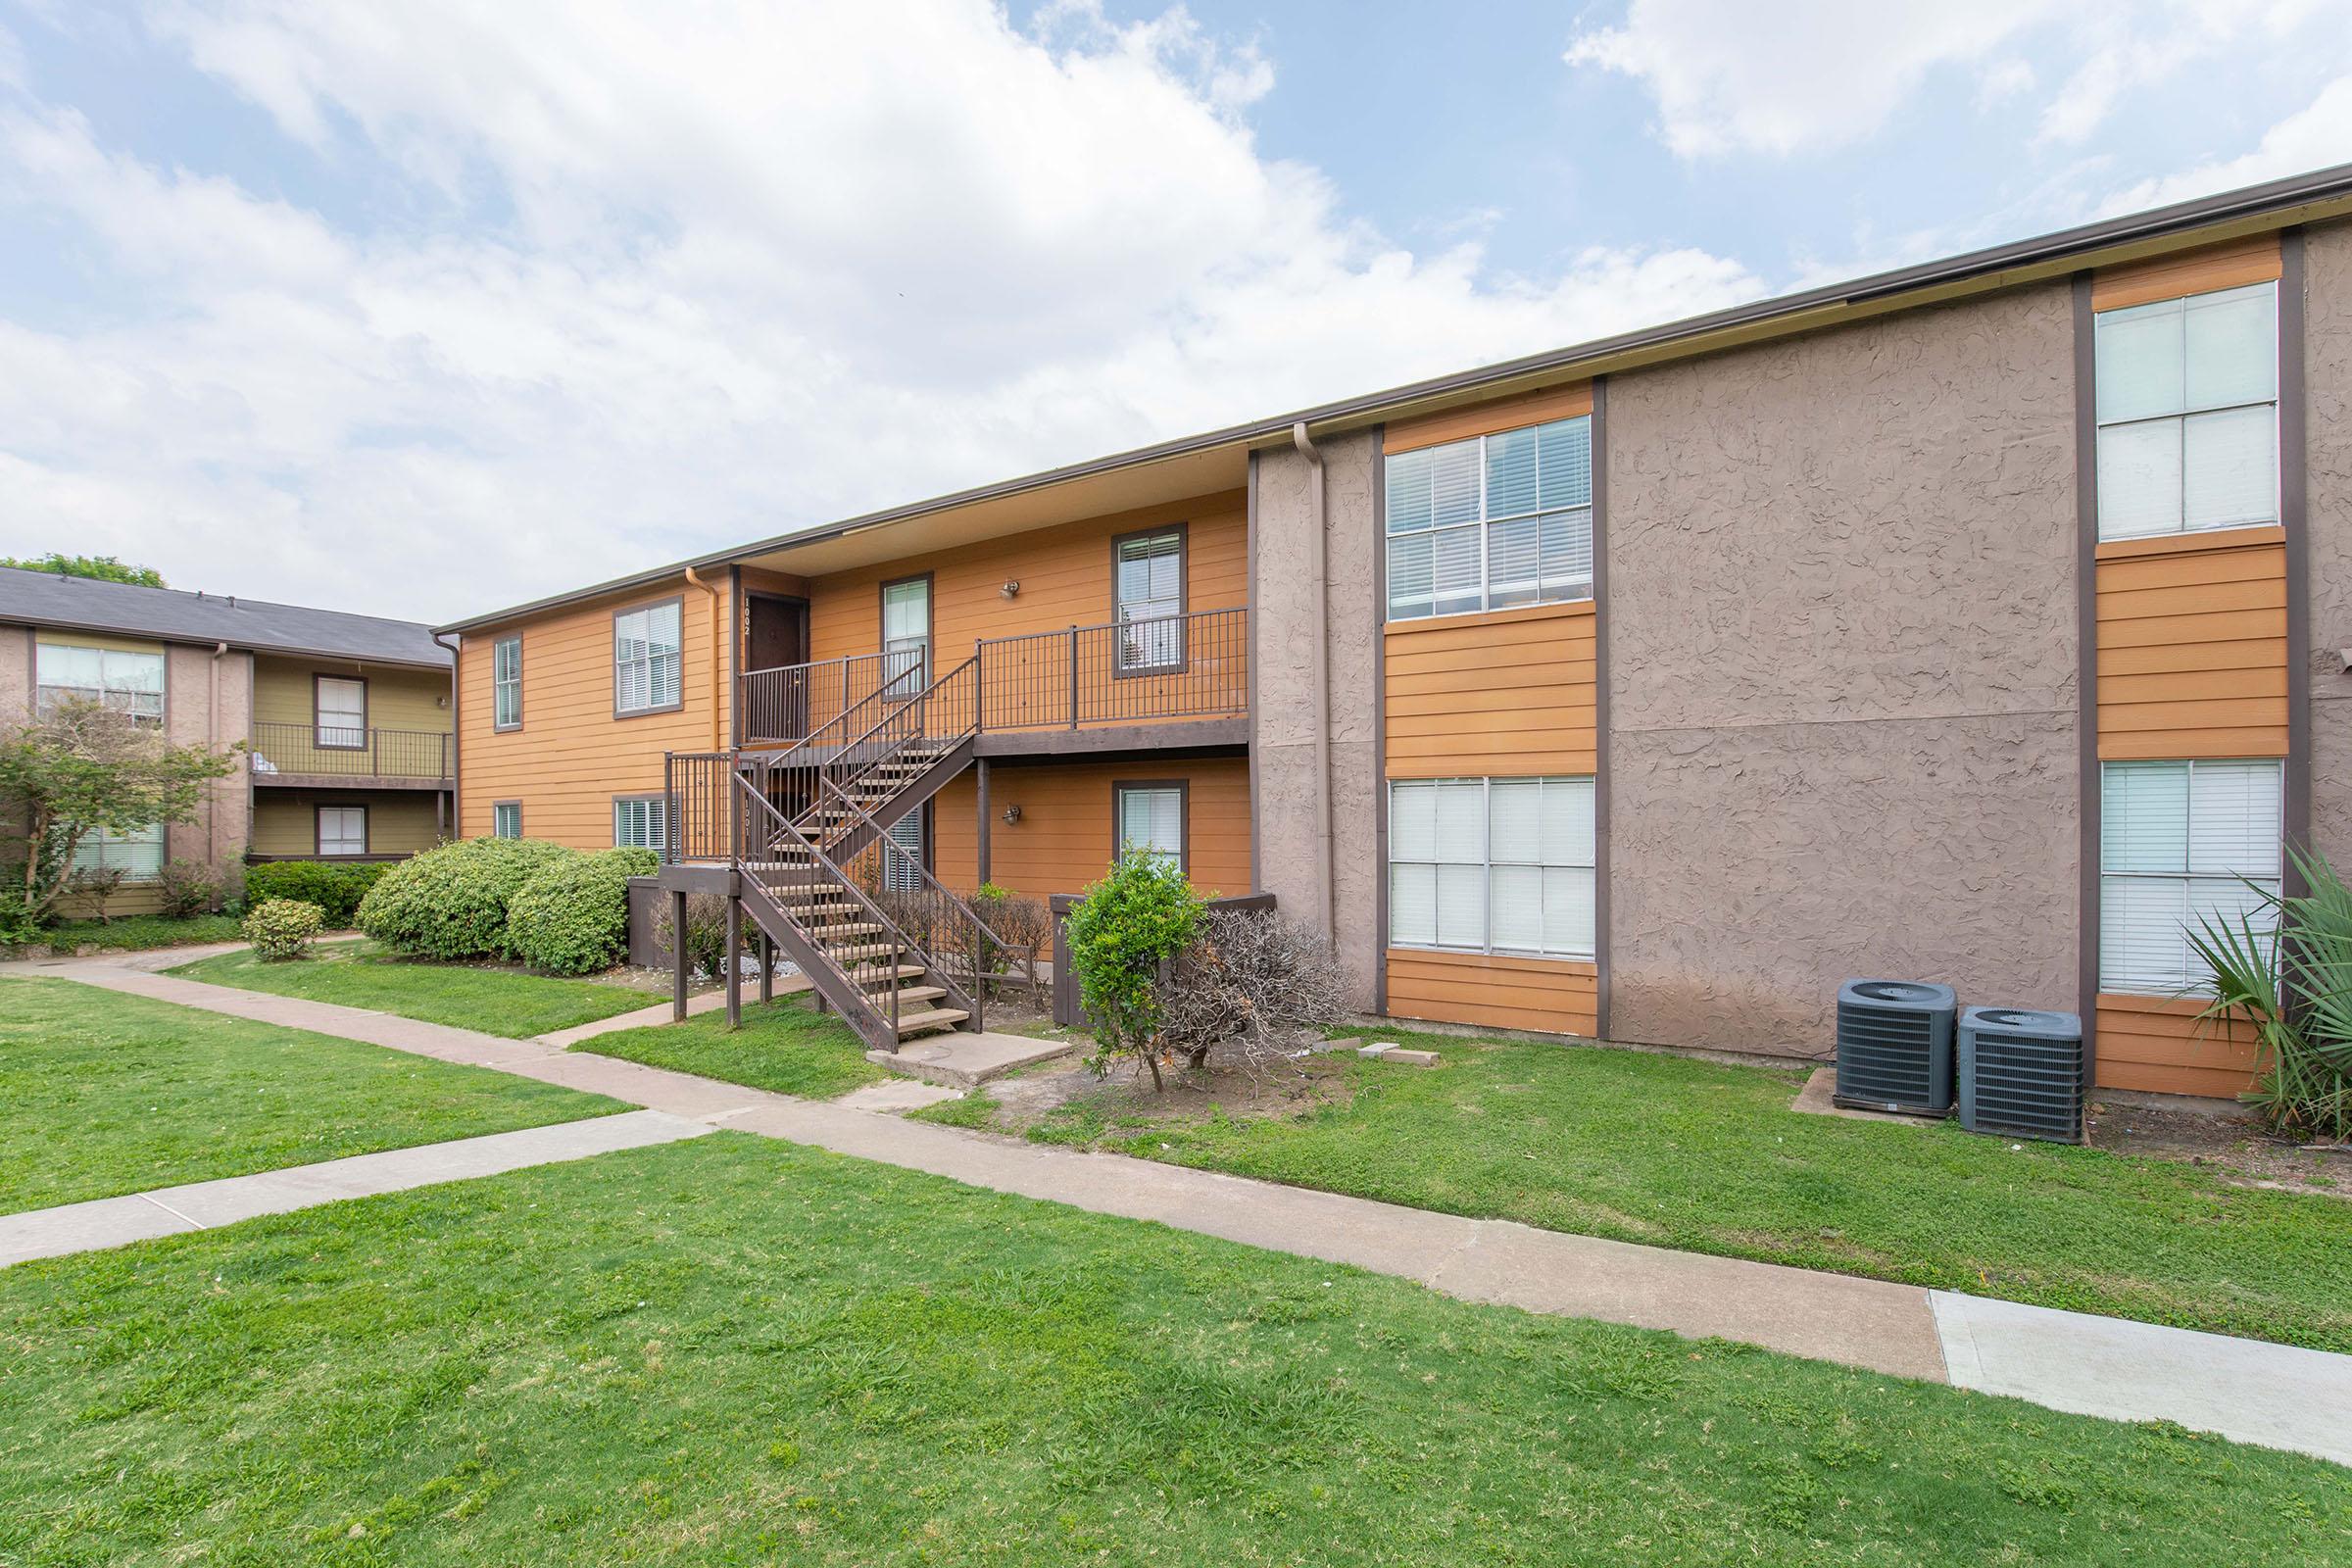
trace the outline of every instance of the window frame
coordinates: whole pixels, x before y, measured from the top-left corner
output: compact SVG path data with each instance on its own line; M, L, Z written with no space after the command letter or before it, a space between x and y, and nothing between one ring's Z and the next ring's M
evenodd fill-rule
M1111 538L1110 622L1113 628L1112 675L1115 680L1183 673L1189 668L1190 561L1189 522L1183 521L1129 531ZM1158 539L1172 534L1175 538L1177 561L1177 608L1172 616L1148 616L1145 621L1173 620L1173 658L1150 663L1130 663L1123 629L1130 623L1124 615L1120 590L1120 571L1125 548L1132 543Z
M889 674L887 662L881 689L894 701L910 701L931 685L936 660L936 588L933 572L928 570L880 581L877 586L877 650L886 659L892 651L889 630L890 590L919 584L923 587L924 627L921 659L912 671L911 689L907 689L907 674Z
M36 713L44 711L64 693L78 698L87 691L95 695L81 700L95 701L100 707L129 715L135 724L158 729L166 728L170 710L170 655L168 647L154 650L109 647L97 644L42 637L36 628L29 631L32 661L29 676L32 707ZM156 711L152 716L109 702L104 662L111 656L155 661L160 679L155 691ZM100 661L99 683L95 688L43 683L39 664L43 649L94 654ZM146 693L122 689L124 696L138 696Z
M910 858L922 870L935 875L932 801L924 801L894 821L880 837L901 855ZM886 891L916 891L922 878L893 870L897 858L888 850L882 850L883 884ZM901 845L890 834L909 818L915 822L916 847L911 851ZM894 882L893 877L904 875L904 886Z
M156 851L154 869L147 875L125 875L122 886L146 885L160 880L162 867L170 861L169 824L160 821L150 824L133 837L125 838L103 828L93 829L76 846L69 871L77 871L85 868L79 863L84 851L94 849L100 851L124 844L145 845L152 843ZM106 863L102 858L97 863L102 865Z
M2090 328L2092 378L2089 402L2092 432L2093 530L2097 543L2173 538L2280 525L2284 521L2285 484L2282 433L2286 385L2278 278L2270 278L2120 305L2093 312ZM2267 289L2271 306L2271 395L2266 399L2192 407L2186 396L2187 310L2192 301ZM2270 410L2272 494L2268 517L2190 525L2187 519L2189 467L2185 447L2190 420L2205 416L2241 412L2250 409ZM2170 306L2181 311L2183 391L2180 412L2138 416L2111 420L2099 417L2098 405L2101 327L2107 319ZM2178 430L2180 508L2178 524L2174 527L2109 532L2106 514L2107 488L2098 483L2109 432L2149 427L2168 423Z
M522 824L522 803L518 800L494 801L492 805L491 837L517 839L523 837ZM515 830L513 834L502 833L499 829L500 812L513 811Z
M1594 601L1597 593L1598 488L1593 441L1597 423L1592 411L1381 453L1378 524L1381 541L1381 595L1384 626ZM1461 523L1430 524L1400 531L1391 526L1395 493L1390 467L1398 460L1451 448L1474 448L1478 494L1475 519ZM1488 443L1525 434L1537 443L1538 481L1534 508L1499 515L1490 514ZM1585 444L1586 499L1578 505L1547 509L1542 504L1542 431L1551 426L1582 423ZM1538 526L1535 597L1495 604L1492 537L1496 524L1530 521ZM1542 563L1542 519L1579 515L1584 519L1588 564L1580 591L1556 597L1544 595ZM1438 610L1436 540L1442 535L1473 531L1477 532L1479 602L1474 608ZM1398 540L1431 539L1431 609L1427 613L1397 614L1395 594L1395 550Z
M1500 860L1494 858L1493 802L1494 784L1584 784L1592 789L1595 813L1598 806L1597 774L1463 775L1424 778L1392 778L1385 780L1382 863L1383 942L1386 947L1417 952L1505 957L1557 962L1596 963L1599 941L1599 827L1596 813L1586 861L1546 862L1539 858ZM1592 873L1592 945L1591 951L1573 952L1497 945L1495 935L1494 871L1496 867L1584 870ZM1478 865L1482 882L1481 943L1474 947L1456 943L1406 941L1396 937L1395 869L1399 863L1410 866ZM1397 790L1471 784L1481 788L1480 858L1477 861L1400 859L1396 856L1394 823Z
M334 675L314 671L312 737L313 750L324 751L364 752L368 750L370 734L369 716L371 698L368 680L364 676ZM330 741L323 738L329 731L321 702L324 683L334 681L358 686L360 702L356 741ZM339 731L348 727L334 726Z
M616 720L681 711L685 706L684 637L683 593L616 608L612 612L610 637L610 663L612 686L612 717ZM678 617L678 697L669 703L625 709L621 703L622 687L619 642L619 621L626 616L665 609L675 608ZM649 665L661 656L649 654L647 662ZM648 691L655 689L649 674Z
M2199 882L2241 881L2276 894L2282 891L2286 871L2285 759L2243 757L2191 759L2102 759L2099 765L2100 850L2094 872L2099 893L2093 962L2096 993L2100 995L2166 998L2210 993L2210 988L2185 969L2181 981L2161 991L2126 990L2109 985L2105 920L2108 910L2107 885L2111 879L2178 885L2187 891ZM2195 773L2199 764L2239 766L2267 764L2278 787L2277 814L2281 832L2273 845L2272 868L2267 875L2198 870L2186 863L2181 871L2110 870L2107 862L2105 842L2111 768L2183 767L2184 834L2184 862L2190 859L2197 833L2195 813Z
M1110 863L1115 864L1126 851L1127 841L1124 832L1124 797L1129 792L1174 792L1178 798L1179 846L1176 855L1178 871L1189 880L1191 869L1191 835L1190 779L1173 778L1114 779L1111 786L1110 812Z
M522 681L523 661L522 634L517 632L492 639L491 647L491 685L493 733L504 733L521 729L523 722ZM510 687L513 699L513 717L505 720L499 717L502 689ZM511 647L513 654L513 671L511 677L502 677L499 671L501 651ZM615 653L615 675L617 696L617 653Z
M650 848L666 859L668 856L669 824L667 814L667 796L663 791L621 794L612 796L612 848L629 847ZM643 846L623 839L621 835L621 808L631 805L659 807L662 810L662 842Z
M314 854L321 858L350 859L372 855L371 836L372 826L370 813L365 804L330 803L314 805ZM356 811L360 813L360 848L356 851L331 851L326 848L327 839L324 831L325 815L328 811Z

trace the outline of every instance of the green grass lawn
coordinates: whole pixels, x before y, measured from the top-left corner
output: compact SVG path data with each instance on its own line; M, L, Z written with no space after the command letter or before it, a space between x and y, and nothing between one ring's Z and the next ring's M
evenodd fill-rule
M119 917L111 921L86 920L61 921L44 932L40 942L56 953L73 954L85 947L106 951L148 951L172 946L242 941L239 916L214 913L182 918L151 914Z
M2310 1564L2352 1556L2352 1491L2339 1468L2154 1426L2132 1427L1713 1344L1453 1301L1407 1283L1019 1199L734 1133L378 1199L0 1273L0 1561L29 1564L607 1564L1450 1563Z
M535 975L504 969L409 960L363 942L319 944L306 959L269 962L246 951L200 959L169 970L174 975L213 984L360 1007L518 1039L579 1025L658 1004L663 997L625 986Z
M1356 1086L1352 1099L1298 1117L1250 1121L1211 1115L1183 1123L1120 1128L1100 1097L1070 1102L1030 1136L1475 1216L1499 1216L1559 1230L1855 1274L2352 1352L2352 1201L2238 1186L2190 1164L1972 1135L1949 1123L1929 1129L1793 1113L1788 1108L1802 1074L1721 1065L1661 1054L1400 1034L1393 1038L1441 1053L1441 1066L1425 1069L1345 1060Z
M51 978L0 979L0 1211L15 1212L159 1187L592 1116L632 1108L605 1098L316 1034L218 1015Z
M811 1099L830 1099L889 1075L863 1058L864 1044L836 1014L816 1014L804 995L763 1004L745 1003L742 1029L729 1031L722 1011L706 1012L683 1022L615 1032L578 1043L571 1050L617 1057L743 1085Z

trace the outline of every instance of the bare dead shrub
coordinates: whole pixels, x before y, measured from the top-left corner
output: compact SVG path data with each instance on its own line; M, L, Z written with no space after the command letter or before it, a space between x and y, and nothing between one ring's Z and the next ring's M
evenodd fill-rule
M1288 1061L1289 1054L1347 1015L1347 977L1330 944L1317 932L1269 911L1213 908L1205 912L1195 940L1178 957L1160 986L1162 1047L1196 1069L1214 1063L1256 1073Z

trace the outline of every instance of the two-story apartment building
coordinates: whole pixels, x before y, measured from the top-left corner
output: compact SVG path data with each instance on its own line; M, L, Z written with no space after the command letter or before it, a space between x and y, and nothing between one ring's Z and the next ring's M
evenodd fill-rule
M1836 985L1861 973L1947 980L1968 1000L2079 1010L2105 1088L2225 1095L2245 1082L2251 1056L2193 1028L2184 924L2291 878L2282 843L2352 854L2352 171L2339 169L1593 342L786 535L458 623L462 829L664 847L672 885L736 893L759 927L837 984L870 1032L888 1002L941 1027L961 1021L953 983L921 962L876 883L949 902L988 880L1031 894L1077 892L1130 842L1176 857L1203 889L1263 893L1334 937L1367 1012L1740 1053L1827 1054Z
M80 863L122 867L127 875L107 909L121 914L152 908L156 873L172 858L203 861L230 876L248 858L397 858L428 847L453 828L452 655L422 623L0 567L0 710L22 716L69 695L120 707L182 744L242 745L234 774L215 784L196 822L84 842Z

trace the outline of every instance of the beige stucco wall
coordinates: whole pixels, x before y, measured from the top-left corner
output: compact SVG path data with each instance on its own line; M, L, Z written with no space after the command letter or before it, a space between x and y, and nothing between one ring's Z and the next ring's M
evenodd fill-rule
M1260 452L1256 461L1255 549L1251 636L1256 684L1253 735L1258 879L1286 913L1308 924L1321 924L1316 810L1314 620L1311 610L1314 564L1307 463L1294 450ZM1337 948L1353 983L1355 1005L1373 1006L1382 951L1377 909L1382 868L1376 834L1382 808L1375 738L1379 697L1373 658L1383 612L1376 601L1378 531L1373 514L1376 440L1370 433L1325 441L1328 596L1329 722Z
M1862 973L1944 979L1970 1002L2074 1005L2079 898L2075 472L2071 301L2065 285L2049 285L1611 379L1607 405L1611 1034L1630 1041L1799 1054L1827 1054L1836 985Z
M2352 648L2352 222L2338 222L2309 229L2305 243L2306 291L2307 524L2312 776L2311 840L2341 871L2352 872L2352 677L2344 674L2341 649Z
M167 650L166 733L174 744L225 747L244 742L250 732L254 659L250 654L234 650L218 657L218 712L213 711L216 659L212 649L175 645ZM238 753L233 773L209 785L207 807L195 821L174 826L168 835L169 856L212 862L231 881L240 874L241 860L250 837L250 791L244 754Z

